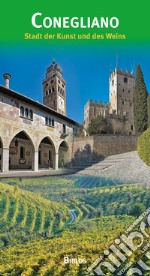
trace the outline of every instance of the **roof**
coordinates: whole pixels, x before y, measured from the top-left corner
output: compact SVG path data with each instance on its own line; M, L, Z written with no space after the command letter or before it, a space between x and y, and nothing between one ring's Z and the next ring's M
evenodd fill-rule
M74 125L79 126L80 126L80 124L70 118L65 116L50 108L45 105L42 104L38 102L15 91L5 87L5 86L0 85L0 92L1 92L6 95L10 96L14 98L22 101L27 103L40 109L43 111L47 112L53 115Z

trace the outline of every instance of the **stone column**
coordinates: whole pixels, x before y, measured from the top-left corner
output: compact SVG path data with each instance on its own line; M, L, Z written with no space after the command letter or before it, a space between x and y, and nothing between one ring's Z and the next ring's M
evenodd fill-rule
M58 170L58 165L59 155L57 151L55 154L54 166L54 170Z
M2 153L2 171L3 173L7 173L9 170L9 148L3 148Z
M33 165L33 169L36 173L39 169L39 151L37 150L34 151Z

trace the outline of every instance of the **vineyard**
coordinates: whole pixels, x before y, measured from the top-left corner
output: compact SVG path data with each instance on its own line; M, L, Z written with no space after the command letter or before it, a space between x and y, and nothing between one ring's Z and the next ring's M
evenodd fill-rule
M113 242L135 219L138 203L143 212L150 204L150 187L137 184L124 184L120 181L95 177L73 176L68 176L60 178L56 177L31 178L1 179L0 188L0 275L25 276L54 276L72 276L97 275L93 272L86 274L87 268L104 252ZM68 263L64 264L64 257L83 259L85 262L76 264Z

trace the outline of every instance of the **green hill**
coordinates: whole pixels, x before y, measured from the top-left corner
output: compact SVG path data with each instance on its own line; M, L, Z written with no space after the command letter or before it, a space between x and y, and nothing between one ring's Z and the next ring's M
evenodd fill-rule
M11 186L6 184L0 183L0 234L1 246L4 242L4 247L10 242L15 244L15 239L19 238L25 241L32 237L39 235L43 236L47 236L54 232L62 229L65 223L71 219L68 207L62 203L53 202L49 200L44 199L37 194L34 194L30 192L21 190L18 186Z

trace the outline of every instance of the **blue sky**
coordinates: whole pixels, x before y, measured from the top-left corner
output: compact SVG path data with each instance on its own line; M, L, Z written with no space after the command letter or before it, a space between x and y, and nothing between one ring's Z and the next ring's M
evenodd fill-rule
M11 47L8 46L4 48L1 47L0 58L0 84L4 85L3 77L3 73L8 71L12 76L10 86L10 88L42 103L42 81L45 77L46 69L51 63L54 57L63 69L63 75L66 81L67 87L67 116L81 123L83 120L83 112L85 103L90 99L109 102L109 80L110 70L115 68L116 64L116 55L118 55L118 67L121 69L130 70L135 72L136 65L140 64L143 72L146 85L149 92L150 92L150 53L146 47L141 49L134 47L128 47L120 49L114 47L111 49L106 49L99 46L86 47L82 46L69 47L47 46L35 47L27 45L19 48Z

